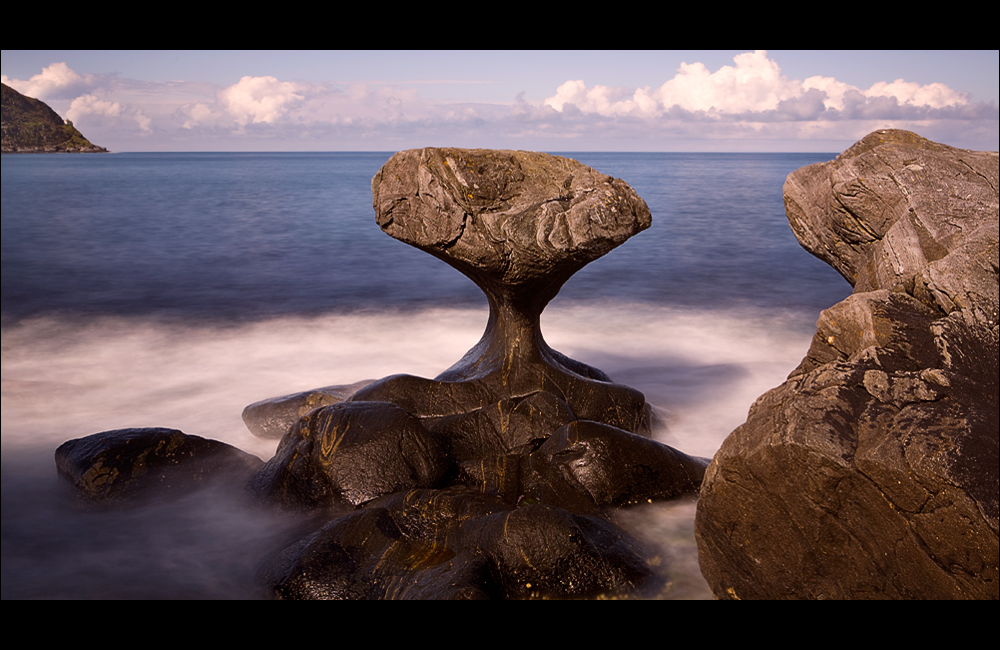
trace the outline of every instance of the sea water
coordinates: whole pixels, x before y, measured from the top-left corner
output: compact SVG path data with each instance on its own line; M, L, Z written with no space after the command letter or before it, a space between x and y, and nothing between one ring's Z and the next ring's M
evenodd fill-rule
M243 407L258 400L317 387L405 373L432 378L460 358L480 338L488 318L485 298L475 285L449 266L380 232L371 206L370 179L392 153L131 153L96 155L3 155L2 169L2 598L250 598L262 596L252 574L263 555L288 536L295 522L247 509L227 495L204 492L146 509L96 513L79 509L56 478L52 452L63 441L118 427L166 426L229 443L267 460L277 443L250 435L240 417ZM658 439L692 455L711 457L761 393L780 384L805 354L820 311L844 298L851 289L837 273L798 246L784 216L781 187L788 173L834 154L566 153L571 157L629 183L650 206L654 225L572 277L542 315L542 332L550 346L644 392L668 422ZM673 580L664 598L707 598L711 595L699 573L693 533L694 502L687 500L623 512L620 522L655 551Z

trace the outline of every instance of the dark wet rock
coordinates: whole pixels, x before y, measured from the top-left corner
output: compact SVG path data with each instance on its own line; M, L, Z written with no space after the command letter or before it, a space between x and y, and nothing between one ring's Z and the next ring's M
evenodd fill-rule
M670 447L641 436L596 422L577 420L556 430L528 459L522 474L525 478L525 497L537 502L558 504L566 502L565 494L577 494L574 511L584 512L588 509L580 502L585 500L595 513L611 507L619 507L657 500L671 499L698 491L708 460L686 455Z
M215 482L241 485L263 465L261 460L225 443L188 434L170 428L133 428L102 432L63 443L54 453L58 474L88 500L98 503L120 503L137 502L162 495L179 495Z
M632 593L652 575L640 549L626 535L602 518L574 514L552 506L534 505L514 508L491 496L461 487L441 490L413 490L378 499L359 511L336 518L271 559L261 571L262 580L282 599L469 599L592 596Z
M854 294L821 314L809 353L784 384L758 398L746 422L729 436L709 467L701 489L696 526L702 571L718 598L998 598L998 570L998 191L997 153L957 150L902 131L879 131L868 136L831 162L806 167L790 175L785 186L786 213L802 245L838 269L854 286Z
M348 402L315 409L296 423L283 438L275 454L249 483L250 491L268 501L290 507L311 509L346 504L355 506L403 489L435 486L448 466L435 437L423 427L418 419L396 405L382 402Z
M281 438L291 426L314 409L343 402L359 389L369 384L373 380L367 380L345 385L333 385L283 396L262 400L249 405L243 411L242 418L246 426L254 435L265 438Z

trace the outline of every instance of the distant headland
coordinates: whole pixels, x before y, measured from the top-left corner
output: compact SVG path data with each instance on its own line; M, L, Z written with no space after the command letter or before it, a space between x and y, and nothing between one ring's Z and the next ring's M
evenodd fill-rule
M42 101L25 96L5 84L0 84L2 88L2 107L0 121L2 133L2 153L100 153L109 152L106 148L94 145L77 130L70 121L64 121L58 114Z

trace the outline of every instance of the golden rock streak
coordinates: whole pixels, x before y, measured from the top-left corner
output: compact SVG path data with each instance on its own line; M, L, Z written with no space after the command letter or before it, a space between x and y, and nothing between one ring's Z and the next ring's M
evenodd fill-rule
M321 448L321 454L324 459L328 459L334 455L350 428L349 421L343 425L343 430L339 425L332 437L325 436L320 440ZM329 415L326 420L330 420Z

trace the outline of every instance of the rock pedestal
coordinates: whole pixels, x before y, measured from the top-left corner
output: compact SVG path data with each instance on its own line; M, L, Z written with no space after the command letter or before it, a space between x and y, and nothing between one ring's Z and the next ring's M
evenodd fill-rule
M539 329L542 310L576 271L651 225L648 207L627 184L571 160L532 152L425 148L395 154L372 179L375 219L385 233L440 258L473 280L487 295L490 313L483 338L462 359L433 379L398 374L366 384L341 401L313 410L289 427L274 457L249 484L252 492L265 502L300 508L356 508L287 550L267 568L267 581L281 597L505 597L590 595L633 591L652 573L633 542L603 517L605 509L695 492L707 463L649 439L653 414L640 391L612 382L603 372L558 353L546 344ZM280 404L287 413L312 392L248 408L249 422Z
M702 571L718 598L998 598L998 160L996 153L958 150L903 131L878 131L864 138L833 161L806 167L789 175L784 188L785 210L794 233L805 248L833 266L854 286L853 295L822 313L808 354L786 382L757 399L745 423L729 435L709 467L700 492L696 528Z
M461 360L429 383L406 377L391 377L364 388L353 399L382 399L401 404L419 417L442 417L485 407L501 400L520 399L544 391L566 403L575 418L599 421L636 432L648 416L642 394L626 386L613 385L604 373L553 351L541 337L540 313L572 274L652 224L648 207L627 184L569 159L534 152L448 149L426 149L402 152L392 157L372 180L373 204L378 224L387 234L442 259L474 281L487 296L491 313L482 340Z

